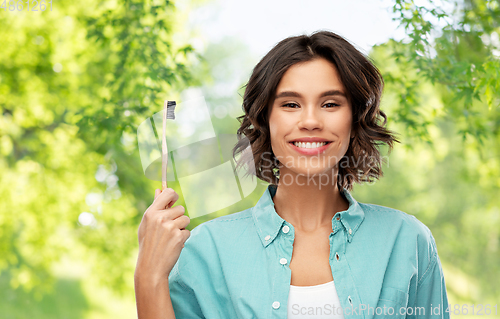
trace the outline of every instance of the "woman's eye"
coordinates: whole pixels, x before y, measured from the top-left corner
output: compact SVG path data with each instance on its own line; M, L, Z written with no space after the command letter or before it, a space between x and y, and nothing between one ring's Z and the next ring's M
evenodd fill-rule
M327 103L323 105L328 107L327 108L337 107L341 105L334 103Z
M285 103L287 104L283 104L282 107L293 108L299 108L300 106L298 104L294 103ZM340 105L336 103L327 103L322 106L326 106L326 108L330 108L339 107Z

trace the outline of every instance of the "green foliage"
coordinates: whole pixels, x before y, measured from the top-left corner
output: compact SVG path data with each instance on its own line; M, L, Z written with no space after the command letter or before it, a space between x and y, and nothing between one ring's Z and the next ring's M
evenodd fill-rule
M10 274L10 287L31 290L39 300L56 282L50 267L65 254L87 261L94 271L93 275L118 292L132 292L134 259L137 246L137 229L143 214L154 194L154 185L143 176L136 148L133 144L138 123L162 108L164 99L176 96L181 88L198 83L189 71L189 65L201 57L179 36L183 24L172 1L124 1L57 2L52 12L8 12L0 15L2 47L0 54L0 152L1 199L0 204L0 270ZM78 222L81 212L93 212L97 220L96 225L84 227ZM96 172L102 174L98 182Z
M447 16L433 0L423 7L416 5L414 1L396 1L393 10L398 14L397 18L409 36L401 41L391 40L372 49L370 55L380 69L386 82L382 105L388 116L390 129L401 134L404 148L396 147L387 161L384 177L377 184L357 187L355 193L360 200L396 208L415 216L431 229L438 244L440 257L446 269L448 291L455 302L483 304L497 300L499 280L498 276L500 229L500 202L498 196L500 192L500 136L499 132L500 114L500 77L499 6L497 1L466 1L456 6L454 16Z
M469 0L457 4L452 16L448 16L439 6L451 4L448 0L438 4L434 0L423 6L416 5L414 0L396 0L393 10L397 15L397 19L407 32L408 38L396 43L392 42L393 57L405 66L401 77L387 76L389 82L398 82L400 87L401 104L397 120L402 121L420 138L428 139L426 129L431 122L426 119L418 120L419 114L417 107L419 96L414 87L421 81L429 81L435 85L439 85L444 92L448 92L449 101L444 109L444 114L461 122L459 130L464 139L471 138L481 145L495 132L498 123L492 120L498 117L500 102L500 81L499 72L500 68L498 36L500 31L499 26L499 1L477 1ZM413 68L413 79L409 79L403 72L409 68Z
M213 114L226 112L230 115L212 117L216 133L235 133L237 125L235 118L241 108L241 87L248 79L232 77L234 69L254 66L257 61L240 42L230 39L209 46L205 52L198 52L182 37L185 18L172 1L118 1L54 2L54 11L36 14L25 12L0 14L2 48L0 52L0 230L0 285L9 293L1 307L11 302L18 308L33 307L24 300L39 304L28 314L33 317L79 317L93 307L86 298L95 292L85 291L75 280L56 278L54 267L63 255L82 263L88 277L124 295L133 296L133 273L137 249L137 228L158 184L144 177L137 150L136 129L143 120L160 110L166 98L175 99L184 88L201 87ZM401 41L392 40L374 48L370 54L380 68L386 81L382 107L388 115L389 128L401 134L404 148L395 147L380 183L355 188L357 200L390 206L415 215L433 230L443 263L466 273L467 280L482 288L464 292L459 280L451 278L447 283L456 300L481 302L497 296L499 252L500 204L498 197L500 185L500 135L499 128L500 78L499 1L473 0L458 3L452 16L447 15L434 0L421 7L411 0L395 0L393 9L409 37ZM67 308L56 309L63 300L60 293L75 297L74 314ZM85 227L78 221L82 212L94 213L96 223ZM230 213L255 205L253 197L221 213ZM221 82L226 89L230 83L238 93L219 94ZM191 229L211 216L206 216L190 224ZM22 317L20 309L12 310L12 317ZM175 182L168 185L179 190ZM184 203L180 191L179 205Z

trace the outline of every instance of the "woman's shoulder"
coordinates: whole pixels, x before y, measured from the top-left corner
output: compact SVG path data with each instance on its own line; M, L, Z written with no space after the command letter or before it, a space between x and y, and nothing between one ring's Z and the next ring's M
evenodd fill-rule
M433 235L429 227L415 216L407 212L397 209L374 204L358 203L364 213L364 218L359 229L363 234L357 242L362 245L370 241L370 247L374 247L378 251L382 251L381 256L385 253L390 256L394 256L395 262L403 260L412 261L412 264L407 264L408 267L413 267L417 273L417 283L421 283L423 279L428 278L436 265L440 265L437 246Z
M429 227L426 225L415 216L406 212L397 209L375 204L359 203L365 215L365 219L362 223L367 223L367 228L374 227L385 231L386 234L396 234L400 240L406 240L414 243L416 241L417 247L420 255L426 255L430 258L433 258L437 251L435 240Z
M366 218L370 221L382 223L390 225L395 224L401 224L409 229L419 233L422 235L431 235L430 229L421 221L415 216L406 212L397 209L375 204L359 203L360 207L362 208Z
M194 228L193 231L198 228L210 230L216 230L217 228L226 227L228 223L233 227L241 224L242 225L251 222L252 216L252 211L253 207L247 209L226 215L217 217L199 224L199 225Z
M201 223L192 229L169 276L169 283L178 284L186 289L191 290L195 285L199 289L211 289L211 280L222 282L224 280L223 271L224 265L230 265L230 257L240 251L245 251L247 240L241 240L241 235L248 232L248 226L251 221L251 209L241 211L228 215L218 217Z
M197 242L197 245L209 245L218 242L227 242L236 236L240 236L249 229L253 225L252 214L252 208L247 208L249 209L218 217L201 223L191 230L191 234L186 243L189 241L193 242Z
M212 276L219 276L224 265L231 264L230 260L239 255L243 255L258 244L258 237L252 221L252 208L212 219L199 224L191 230L190 235L186 241L174 268L172 278L178 278L172 280L180 280L180 275L189 278L191 275L197 278L203 273L209 271ZM192 279L182 279L188 281Z

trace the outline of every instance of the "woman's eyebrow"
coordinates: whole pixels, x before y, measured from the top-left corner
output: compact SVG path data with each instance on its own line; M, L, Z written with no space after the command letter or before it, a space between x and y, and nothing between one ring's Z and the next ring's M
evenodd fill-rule
M294 91L283 91L276 95L275 100L284 97L301 97L303 96L299 93ZM330 96L334 96L338 95L341 96L346 97L346 96L342 91L338 90L328 90L330 91L326 91L320 94L320 97Z

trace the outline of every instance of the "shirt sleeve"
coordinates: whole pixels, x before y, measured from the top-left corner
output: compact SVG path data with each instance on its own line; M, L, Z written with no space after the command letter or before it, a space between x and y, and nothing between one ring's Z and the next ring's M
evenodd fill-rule
M408 316L408 318L433 318L448 319L450 318L448 306L448 302L445 281L440 260L437 251L436 244L434 238L430 235L431 244L433 252L429 265L420 279L417 284L415 301L413 307L414 316Z
M200 306L194 293L191 288L190 288L184 284L181 275L179 271L179 261L174 266L169 276L169 286L170 296L175 315L177 319L190 318L194 319L198 319L205 318L203 314Z

